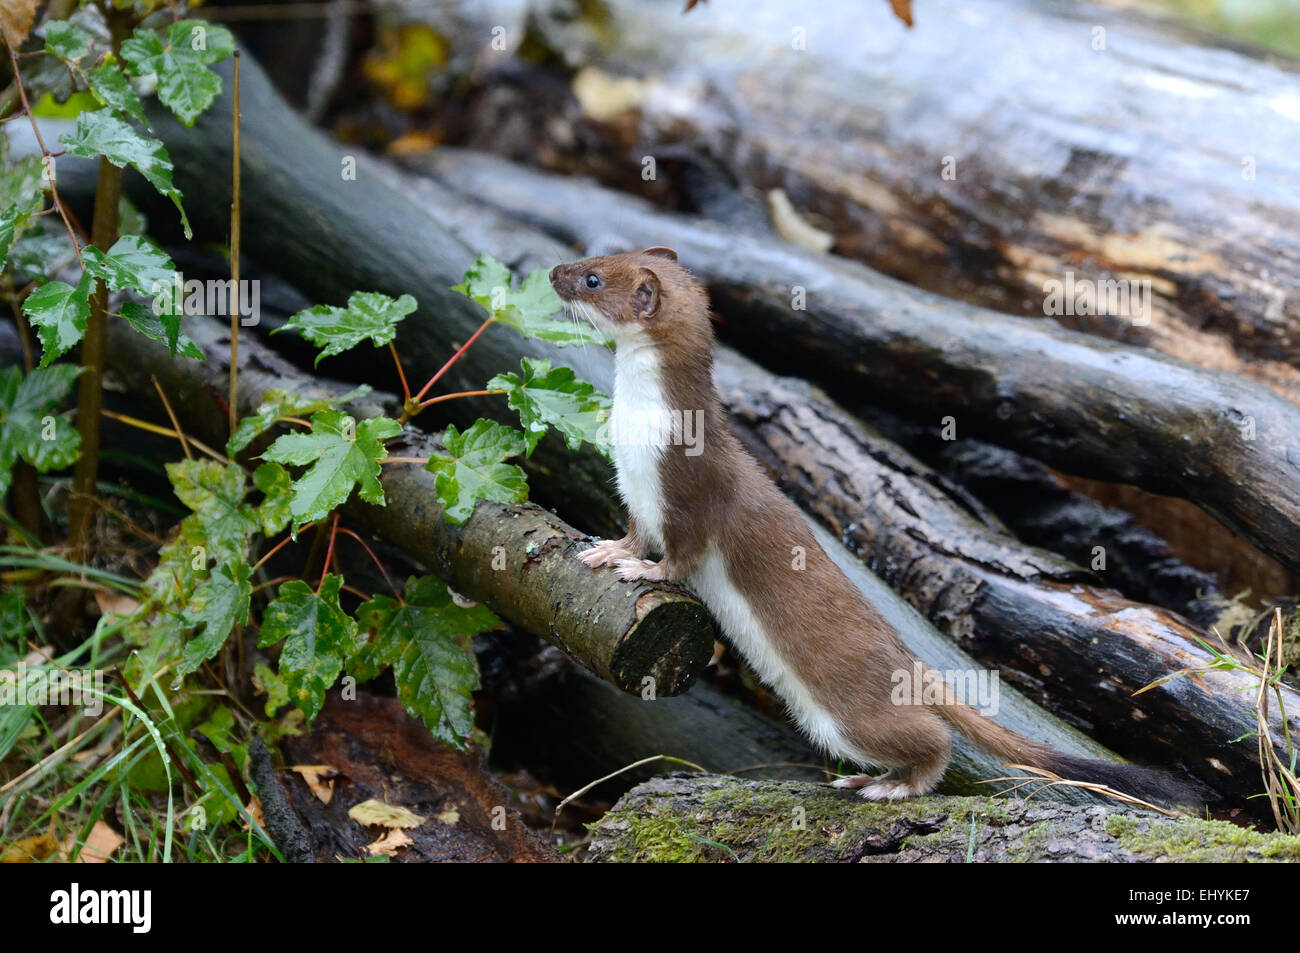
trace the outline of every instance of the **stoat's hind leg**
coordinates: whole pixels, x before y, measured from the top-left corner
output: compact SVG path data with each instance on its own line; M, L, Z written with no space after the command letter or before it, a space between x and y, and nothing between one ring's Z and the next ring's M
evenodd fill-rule
M927 794L937 785L947 767L950 754L950 736L947 727L934 713L920 709L902 709L899 720L905 719L906 731L899 731L901 724L895 723L893 737L877 735L862 749L880 753L885 761L908 760L906 766L891 768L880 776L858 775L842 778L831 783L834 787L857 790L860 796L869 800L895 800Z

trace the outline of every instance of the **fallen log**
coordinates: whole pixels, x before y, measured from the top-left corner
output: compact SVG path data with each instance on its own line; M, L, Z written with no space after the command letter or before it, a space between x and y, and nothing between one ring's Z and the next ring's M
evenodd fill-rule
M491 157L442 149L419 159L419 166L474 200L489 203L569 241L591 245L615 236L628 247L667 243L709 285L724 340L775 370L812 377L850 408L867 401L901 411L938 429L949 423L957 437L980 437L1020 450L1068 473L1137 485L1155 492L1189 499L1287 566L1300 569L1300 409L1259 384L1178 361L1150 350L1102 341L1043 322L994 314L908 287L857 264L809 252L781 242L741 235L728 228L656 210L643 201L596 188L589 182L538 173Z
M917 286L996 310L1043 318L1048 281L1106 288L1106 282L1147 281L1150 308L1139 324L1120 306L1072 307L1056 320L1080 330L1154 347L1183 360L1254 377L1300 403L1300 191L1300 70L1292 59L1241 48L1128 8L1040 4L1034 0L934 0L905 30L886 8L841 0L796 10L781 0L701 7L682 17L676 1L609 0L584 17L569 4L517 1L447 12L433 20L471 69L453 97L442 98L444 141L460 142L561 171L589 173L629 191L714 215L721 204L748 231L767 191L780 188L833 237L834 250ZM487 46L482 37L504 23L514 57ZM656 162L647 182L646 156Z
M597 862L948 862L1203 862L1294 861L1300 858L1300 836L1257 832L1220 821L1168 817L1115 804L1083 806L971 797L931 797L892 803L866 804L852 794L805 782L748 780L722 776L677 774L651 779L627 793L594 828L587 859Z
M401 548L465 596L484 602L504 618L551 642L586 667L626 691L641 692L650 678L657 694L672 695L687 689L712 653L714 625L710 615L692 595L677 586L621 583L614 574L593 574L574 557L590 538L533 504L508 505L482 502L463 526L448 524L437 501L433 474L414 464L389 465L383 476L387 506L351 503L347 518ZM219 446L226 436L226 411L213 394L224 394L228 383L229 333L218 321L203 319L188 322L186 331L208 358L202 362L172 358L164 345L143 340L124 322L110 322L108 358L113 375L129 388L144 393L156 376L190 433ZM252 413L270 388L314 397L340 393L348 389L303 374L252 338L242 341L239 351L239 412ZM436 444L413 427L403 455L426 455ZM385 408L392 414L396 398L373 394L363 398L361 412ZM497 552L505 555L504 569L492 569Z

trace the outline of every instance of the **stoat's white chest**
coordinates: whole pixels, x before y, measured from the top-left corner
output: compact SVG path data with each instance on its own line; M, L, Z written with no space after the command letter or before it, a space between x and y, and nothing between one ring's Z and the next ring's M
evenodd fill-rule
M610 424L619 493L643 537L656 549L662 549L665 504L659 463L671 437L671 413L664 396L657 350L652 346L621 342L616 350L613 407Z

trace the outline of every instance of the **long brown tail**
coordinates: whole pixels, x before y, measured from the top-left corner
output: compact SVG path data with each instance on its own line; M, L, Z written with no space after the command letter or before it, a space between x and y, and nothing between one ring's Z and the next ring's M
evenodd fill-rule
M1065 779L1105 785L1115 790L1147 801L1189 807L1198 811L1205 802L1205 793L1158 770L1107 762L1064 754L1046 745L1028 739L998 724L969 706L959 703L950 695L947 703L934 709L956 730L975 744L1009 763L1023 764L1046 769Z

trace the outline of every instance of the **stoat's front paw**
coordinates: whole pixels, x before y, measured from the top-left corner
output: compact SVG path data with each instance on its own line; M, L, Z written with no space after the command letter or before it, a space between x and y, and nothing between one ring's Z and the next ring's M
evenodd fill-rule
M594 568L610 565L621 559L635 559L635 554L626 548L620 540L602 540L589 549L578 554L577 558L589 567Z
M658 562L633 557L631 558L620 558L615 561L616 570L620 579L626 582L643 581L657 582L666 580L666 574L662 560Z

